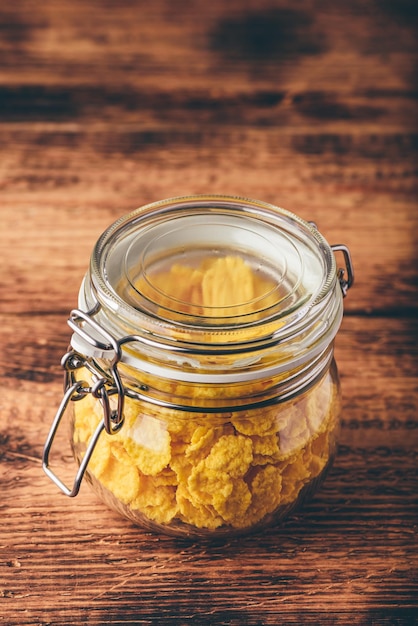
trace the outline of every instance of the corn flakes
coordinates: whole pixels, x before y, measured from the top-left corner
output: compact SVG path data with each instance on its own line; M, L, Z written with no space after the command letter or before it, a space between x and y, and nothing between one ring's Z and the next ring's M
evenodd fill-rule
M281 503L282 476L279 468L273 465L268 465L262 468L258 468L256 473L252 477L249 485L249 489L252 495L251 506L244 517L237 518L236 523L238 527L244 527L255 524L260 521L267 515L275 510Z
M131 502L130 507L134 510L141 510L149 519L167 524L171 521L178 511L178 507L176 499L176 489L175 484L170 484L170 480L166 481L168 477L151 476L142 476L139 483L139 489L136 498Z
M101 434L89 464L88 471L119 501L129 506L131 513L164 525L184 523L195 528L213 530L223 527L242 529L256 524L279 509L296 501L302 489L323 471L332 452L332 441L329 434L334 425L336 390L330 375L326 374L316 385L300 396L281 404L214 414L181 412L125 398L124 427L114 435ZM174 265L171 271L152 278L160 294L158 304L163 307L174 296L184 311L192 305L207 314L217 308L216 314L230 306L242 305L267 292L270 286L255 279L250 267L239 257L227 257L204 262L197 268ZM87 445L102 417L100 401L88 394L84 399L74 403L74 447L78 449ZM203 399L226 399L232 390L216 385L196 386L174 381L158 380L159 392L198 403ZM247 393L262 391L260 380L248 385ZM82 369L79 375L91 381L89 373ZM265 381L264 385L273 387L274 381Z
M227 498L217 497L219 498L214 498L213 506L226 524L234 523L235 520L244 519L252 499L251 491L245 481L241 479L232 479L232 488Z
M127 428L123 435L123 444L127 452L141 472L146 475L156 475L167 466L171 457L170 436L163 421L146 415L143 415L133 424Z
M113 493L118 500L125 504L131 503L137 495L139 490L139 476L138 471L135 466L121 463L112 455L111 455L105 467L98 475L100 482Z
M192 419L176 419L163 421L144 414L144 405L130 403L127 422L120 432L112 436L102 433L89 464L89 470L117 498L149 519L160 524L168 524L179 520L195 527L212 530L226 525L238 529L254 525L279 507L294 502L303 487L323 470L328 461L330 450L328 431L330 417L321 408L321 420L316 417L320 430L311 435L312 418L307 428L303 410L306 403L304 397L289 404L277 405L275 411L288 413L293 419L274 419L271 409L267 418L260 410L254 410L254 417L228 419L223 427L211 427L208 415L209 426L193 425ZM75 404L75 441L87 443L99 421L96 414L91 411L90 403L83 400ZM308 395L316 394L315 387Z
M180 483L178 487L176 496L179 507L179 519L186 524L191 525L197 528L204 528L213 530L224 525L224 519L218 514L217 514L213 507L205 505L193 504L191 495L189 494L187 483Z

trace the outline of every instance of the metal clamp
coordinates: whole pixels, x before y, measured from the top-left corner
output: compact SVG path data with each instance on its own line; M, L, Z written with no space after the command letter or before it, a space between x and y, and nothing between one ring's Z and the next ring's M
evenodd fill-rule
M347 295L347 291L352 285L354 281L354 272L353 265L351 257L349 250L347 246L343 244L337 244L335 245L331 245L331 249L332 249L334 253L339 251L343 253L345 264L345 268L339 268L337 272L337 276L339 280L342 292L344 297ZM344 278L346 274L347 278Z
M74 332L96 348L107 351L114 351L114 356L110 362L108 374L101 371L86 358L74 350L67 352L62 359L61 363L65 371L64 386L64 395L54 419L44 447L42 461L43 470L65 495L72 497L77 495L87 467L101 433L105 430L109 434L113 434L119 431L123 424L124 418L123 413L125 390L118 371L117 365L121 358L121 348L119 343L96 322L91 317L96 311L87 313L75 309L71 313L68 323ZM63 417L71 401L75 402L80 401L89 394L100 400L103 410L103 418L98 425L88 444L71 488L66 485L55 473L50 467L49 460L52 446ZM93 385L84 381L76 380L75 371L85 366L93 374ZM111 395L117 395L117 410L112 410L110 404ZM92 334L86 331L86 327L93 330Z
M76 309L71 312L68 324L75 334L80 336L84 340L95 348L106 352L113 351L114 355L109 365L109 380L103 379L97 383L97 387L93 389L93 396L101 398L104 410L104 420L106 432L112 434L118 431L123 424L123 412L125 391L117 366L122 356L120 343L109 333L92 318L92 312L86 312ZM117 394L118 402L116 410L111 411L108 399L108 394ZM110 389L108 392L106 386L110 384ZM84 359L79 354L79 359ZM89 333L88 330L94 331Z

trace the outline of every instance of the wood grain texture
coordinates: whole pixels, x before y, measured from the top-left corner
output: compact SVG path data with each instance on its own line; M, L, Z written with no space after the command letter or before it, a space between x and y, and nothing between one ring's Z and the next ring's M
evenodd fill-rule
M418 260L417 159L416 4L407 0L356 0L339 4L328 0L169 1L21 0L0 5L0 385L0 623L10 626L94 624L275 626L279 624L408 626L418 622L418 485L417 292ZM96 239L113 220L138 206L167 196L209 192L250 196L275 203L316 222L328 241L350 245L357 279L345 302L345 318L335 345L345 399L338 456L322 488L311 501L279 527L244 539L208 544L153 535L126 522L95 499L86 484L74 500L62 496L41 472L41 450L62 391L59 361L70 339L66 319L73 306ZM61 440L56 459L67 478L75 469L65 440Z

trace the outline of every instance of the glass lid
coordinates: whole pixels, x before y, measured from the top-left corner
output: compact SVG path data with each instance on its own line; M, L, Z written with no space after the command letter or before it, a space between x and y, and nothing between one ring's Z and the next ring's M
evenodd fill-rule
M162 336L212 342L247 341L278 332L282 333L303 321L336 283L335 258L329 245L314 226L287 211L258 201L222 196L195 196L172 199L146 206L115 222L98 241L92 258L91 277L99 302L124 320L124 331L131 326L131 332L145 331Z

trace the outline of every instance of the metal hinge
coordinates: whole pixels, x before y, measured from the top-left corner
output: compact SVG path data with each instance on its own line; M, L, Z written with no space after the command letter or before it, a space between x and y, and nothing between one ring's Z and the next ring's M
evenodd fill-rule
M354 281L354 273L352 261L351 256L349 250L347 246L343 244L337 244L335 245L331 245L331 248L335 254L335 252L342 252L344 257L345 265L345 269L340 267L337 271L337 276L339 280L342 292L344 297L347 295L347 291L352 285Z

